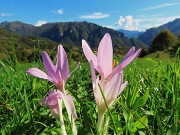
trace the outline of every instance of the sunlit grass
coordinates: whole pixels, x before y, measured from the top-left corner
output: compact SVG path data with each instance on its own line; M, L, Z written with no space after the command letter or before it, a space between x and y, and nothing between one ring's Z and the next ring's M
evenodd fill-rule
M115 124L119 134L168 134L178 134L180 131L180 115L180 65L175 59L167 62L167 60L157 61L147 58L137 59L124 70L124 81L128 80L129 83L111 110L112 119L109 123L109 133L114 135L115 128L114 130L113 121ZM42 63L30 63L26 64L12 63L6 64L8 63L1 62L0 67L0 126L1 134L55 134L59 134L60 130L59 120L53 118L48 108L41 107L40 102L42 98L46 96L48 91L56 87L44 80L27 75L25 72L28 68L33 67L44 69ZM65 88L71 94L74 99L78 117L76 123L79 135L90 134L97 134L96 124L97 120L97 110L92 89L92 85L90 71L88 63L81 63L80 67L74 72L68 80ZM63 113L65 115L65 123L67 131L70 135L71 131L67 118L66 110L64 108ZM78 64L71 59L70 68L71 70ZM116 61L121 61L118 57Z

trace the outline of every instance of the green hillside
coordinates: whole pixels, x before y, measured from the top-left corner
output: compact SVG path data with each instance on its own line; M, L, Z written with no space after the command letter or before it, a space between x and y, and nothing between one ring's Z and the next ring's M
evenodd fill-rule
M41 53L42 50L52 51L58 44L55 42L45 38L37 37L24 37L13 33L9 31L5 30L2 28L0 28L0 58L1 60L6 59L10 59L14 57L16 53L16 55L17 59L21 61L28 61L34 59L34 56L40 53Z

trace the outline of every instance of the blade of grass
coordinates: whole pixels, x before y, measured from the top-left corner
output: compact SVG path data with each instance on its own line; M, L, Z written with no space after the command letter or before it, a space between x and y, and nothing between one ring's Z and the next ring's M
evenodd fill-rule
M115 133L117 134L115 135L119 135L118 134L115 124L114 120L113 120L111 112L109 108L105 97L102 89L99 83L98 85L100 89L100 91L102 95L104 101L107 109L110 117L112 121Z

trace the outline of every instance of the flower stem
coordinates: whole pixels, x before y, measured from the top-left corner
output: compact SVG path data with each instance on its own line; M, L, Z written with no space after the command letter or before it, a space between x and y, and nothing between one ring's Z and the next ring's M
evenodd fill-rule
M71 125L72 123L72 130L74 135L77 135L77 129L75 123L75 121L73 119Z
M66 95L64 91L62 98L63 96L63 100L68 114L69 119L71 124L73 135L77 135L77 131L74 119L72 118L72 114L68 100Z
M98 113L98 120L97 125L98 133L102 134L101 133L102 129L102 125L104 121L104 113Z
M115 134L118 135L118 134L114 120L113 120L111 112L109 108L105 97L102 89L99 83L98 85L100 89L100 91L104 100L106 107L108 111L110 117L113 123Z
M109 116L108 116L106 121L103 127L102 134L103 135L107 135L108 131L109 123Z
M59 115L60 121L60 122L62 133L62 135L67 135L65 128L63 116L62 111L62 100L58 99Z

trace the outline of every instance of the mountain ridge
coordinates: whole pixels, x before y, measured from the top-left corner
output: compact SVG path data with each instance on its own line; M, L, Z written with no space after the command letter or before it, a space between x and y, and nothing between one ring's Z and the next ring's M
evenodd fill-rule
M140 35L139 35L137 39L141 41L146 44L150 45L152 41L157 34L163 30L167 30L166 29L170 31L176 35L177 36L179 36L180 34L180 18L178 18L173 21L167 23L155 28L151 28L146 30L146 32L145 32Z
M138 30L134 31L127 30L121 29L118 30L123 33L126 37L131 38L136 38L141 34L145 32L142 31L136 31Z
M97 24L86 22L87 21L81 22L60 22L48 23L41 26L35 26L28 24L16 21L14 22L4 22L0 23L0 27L2 27L15 33L25 36L38 36L50 39L51 40L59 43L68 45L69 44L77 46L81 46L81 42L83 38L84 39L89 43L90 47L95 48L97 48L98 45L105 33L109 33L111 35L114 47L115 46L119 46L130 47L134 45L134 43L137 48L144 47L142 48L147 48L148 46L141 42L140 41L132 43L135 40L131 40L124 36L124 34L115 30L97 25Z

